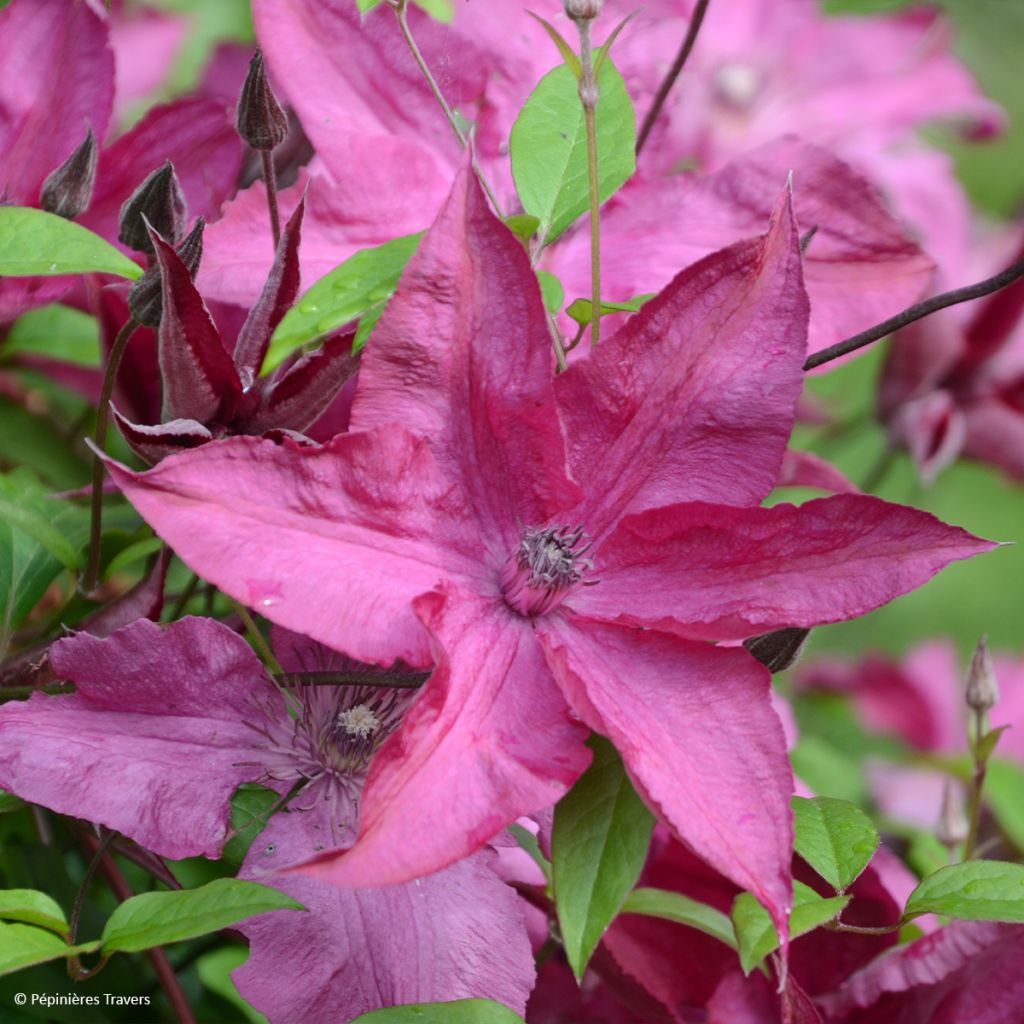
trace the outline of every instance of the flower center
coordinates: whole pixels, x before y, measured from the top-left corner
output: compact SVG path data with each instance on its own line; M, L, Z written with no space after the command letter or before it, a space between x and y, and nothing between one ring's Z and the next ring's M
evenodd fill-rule
M585 556L591 545L581 527L556 526L543 529L531 528L525 531L518 548L506 564L501 575L501 584L506 603L524 616L540 616L558 606L571 590L581 583L586 572L593 568L593 561Z
M360 704L355 707L339 712L337 720L342 729L351 736L366 739L380 728L381 722L370 708L364 704Z

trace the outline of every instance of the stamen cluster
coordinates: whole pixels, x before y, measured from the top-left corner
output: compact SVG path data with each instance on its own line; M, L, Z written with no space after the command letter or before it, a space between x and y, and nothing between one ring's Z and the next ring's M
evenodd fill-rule
M584 556L591 546L582 527L555 526L541 529L531 528L526 530L518 548L503 570L501 580L504 595L508 604L523 615L535 616L544 614L560 604L569 591L581 583L586 572L593 569L593 560Z

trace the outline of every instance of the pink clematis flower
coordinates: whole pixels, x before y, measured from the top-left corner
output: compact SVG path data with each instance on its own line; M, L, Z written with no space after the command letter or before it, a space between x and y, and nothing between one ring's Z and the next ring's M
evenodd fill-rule
M408 706L410 690L301 685L282 694L245 642L224 625L210 619L185 618L164 629L141 620L102 640L83 634L57 642L50 653L54 669L77 685L75 694L5 704L0 711L0 782L7 789L57 811L101 822L165 857L218 856L229 836L231 796L241 783L257 782L293 798L252 844L239 876L278 886L306 906L308 913L274 913L240 925L250 942L250 959L234 974L242 995L274 1021L336 1022L390 1004L478 997L498 1000L522 1012L535 975L518 896L493 871L493 853L483 852L413 884L382 889L342 889L308 878L276 876L275 868L352 841L368 766ZM337 671L354 667L303 638L280 634L274 639L287 669Z
M359 840L351 850L303 869L313 876L356 885L401 882L441 867L478 848L510 821L553 803L586 767L586 725L613 739L640 790L675 833L725 876L756 893L783 927L790 899L791 775L765 669L743 650L712 646L785 626L811 626L861 614L924 582L943 565L993 546L920 512L852 494L768 510L756 507L778 475L802 378L807 310L788 195L783 197L768 235L723 250L686 271L591 358L552 381L550 341L539 291L525 249L492 215L471 171L463 170L445 207L411 263L364 360L349 433L316 452L238 437L169 459L145 475L113 467L114 477L142 514L194 570L274 620L366 662L438 665L432 680L381 753L368 780Z

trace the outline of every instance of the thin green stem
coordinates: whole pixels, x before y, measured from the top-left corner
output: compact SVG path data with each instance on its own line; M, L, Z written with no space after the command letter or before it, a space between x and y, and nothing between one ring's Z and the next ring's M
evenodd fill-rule
M109 831L102 841L97 844L75 897L69 924L69 945L75 945L78 941L78 932L82 908L91 882L107 851L118 834L114 831ZM97 971L105 962L105 958L101 959L100 964L91 970L84 970L78 956L68 957L67 966L69 976L74 980L83 980Z
M6 686L0 687L0 704L16 699L28 698L37 693L41 693L49 695L54 695L74 693L76 688L73 683L56 683L43 686Z
M600 205L596 116L596 107L599 100L599 90L595 74L591 36L591 20L579 18L576 23L580 39L580 52L582 75L579 86L579 94L583 108L587 141L590 218L592 300L591 344L595 347L600 343L601 315Z
M403 673L366 671L314 672L275 673L275 680L285 685L322 686L355 686L402 689L416 689L422 687L431 673Z
M970 860L975 852L978 839L981 815L983 789L987 771L987 761L979 755L980 744L986 732L986 712L972 708L971 718L974 731L973 743L971 744L973 764L973 771L968 801L968 829L963 851L963 861Z
M91 520L89 558L81 588L86 595L92 594L97 585L100 565L102 532L102 510L104 466L99 453L105 452L109 426L110 406L117 375L124 352L130 339L140 324L131 316L117 335L108 358L98 406L95 436L96 451L93 462L91 502Z
M263 636L247 608L233 599L229 599L234 610L241 620L253 645L269 670L277 676L284 674L282 668Z
M193 573L187 584L178 597L170 613L169 617L170 621L174 621L180 617L198 588L200 582L200 578L197 574Z
M280 218L277 197L277 185L276 172L273 160L272 150L260 150L261 158L272 232L274 250L275 254L280 240Z

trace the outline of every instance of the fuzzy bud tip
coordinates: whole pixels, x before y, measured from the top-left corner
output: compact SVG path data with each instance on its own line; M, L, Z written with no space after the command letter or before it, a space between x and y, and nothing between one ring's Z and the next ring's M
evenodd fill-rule
M999 690L994 665L987 644L987 638L982 636L973 655L968 672L966 691L966 702L971 709L980 712L988 711L999 702Z
M83 142L73 151L69 157L46 178L40 191L40 206L44 210L70 220L86 211L92 198L98 162L98 149L95 138L90 127Z
M262 52L257 50L251 61L241 93L237 109L237 128L240 135L252 148L265 151L273 150L283 142L288 132L288 121L285 113L271 89L265 68Z
M935 832L936 836L943 844L951 849L966 841L968 834L968 825L963 808L962 803L951 782L947 780L944 788L942 804L940 815Z
M122 243L137 251L151 254L155 251L147 229L146 221L163 237L173 244L177 243L183 235L187 219L186 201L172 163L168 160L143 181L121 207L119 227L119 238Z
M603 6L604 0L564 0L566 14L572 19L589 21L597 18L601 13Z
M128 301L130 311L134 319L144 326L155 327L159 326L163 309L162 279L159 262L155 262L131 288ZM191 230L176 249L176 253L188 269L190 276L194 279L198 270L202 254L204 219L199 216Z

